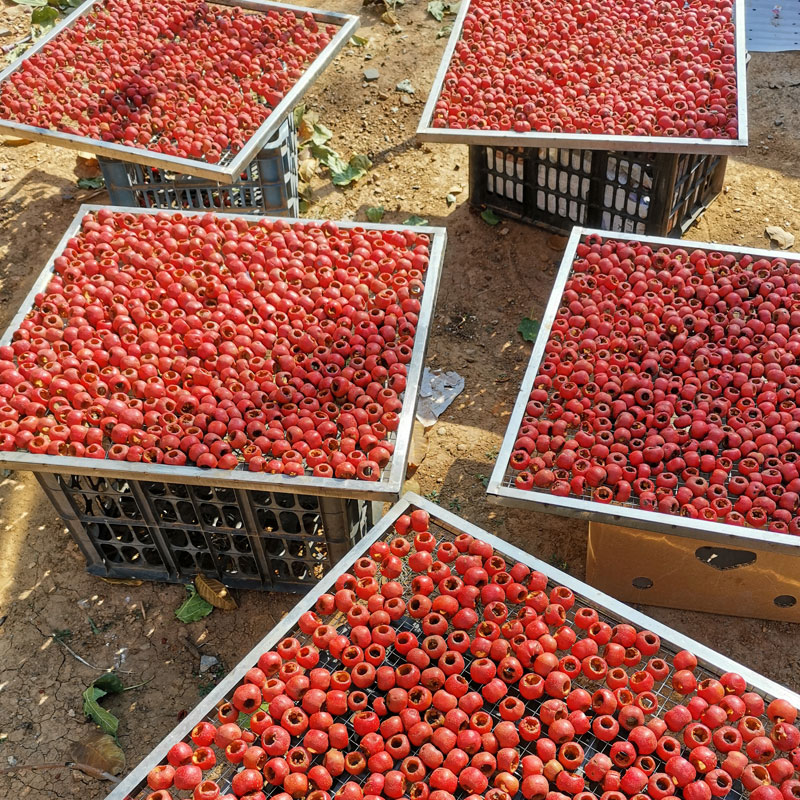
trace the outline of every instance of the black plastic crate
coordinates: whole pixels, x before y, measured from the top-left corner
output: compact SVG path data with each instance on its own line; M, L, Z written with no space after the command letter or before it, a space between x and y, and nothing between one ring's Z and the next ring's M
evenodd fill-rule
M216 577L228 586L283 591L304 591L319 580L371 526L371 503L357 500L146 481L135 481L92 476L37 473L37 479L87 560L87 572L98 576L142 579L185 583L198 574Z
M281 216L299 216L299 199L297 181L297 146L293 118L291 114L282 124L275 136L266 144L232 184L221 184L207 178L177 174L172 171L99 157L98 159L112 205L130 207L181 210L218 210L235 209L243 212L264 213Z
M567 234L575 224L609 231L664 236L681 235L705 210L722 189L727 157L715 155L623 152L573 149L470 146L470 203L482 209L487 208L505 216Z

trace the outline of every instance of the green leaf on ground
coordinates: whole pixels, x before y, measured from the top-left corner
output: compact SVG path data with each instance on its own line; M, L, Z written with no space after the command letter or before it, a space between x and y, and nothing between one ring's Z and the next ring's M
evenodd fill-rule
M100 689L109 694L116 694L124 691L124 686L119 676L112 672L104 674L95 680L92 685Z
M14 3L34 7L43 7L48 5L47 0L13 0Z
M344 169L338 170L331 168L332 180L333 184L339 186L345 186L362 178L373 164L366 155L355 154L351 157L349 162Z
M185 586L189 595L180 607L175 612L176 617L182 622L187 623L197 621L209 615L213 610L213 606L199 595L192 584Z
M385 211L384 206L377 206L373 207L368 207L366 210L366 216L368 221L372 223L380 223L383 218Z
M293 118L295 126L299 129L306 111L306 107L303 103L294 108L293 113Z
M418 226L427 225L428 221L427 219L415 214L404 220L402 224L412 226Z
M77 182L77 186L82 189L99 189L105 186L104 180L102 176L99 176L94 178L80 178Z
M45 31L53 27L60 16L58 10L48 5L44 6L36 7L32 10L31 17L31 23L39 26Z
M447 37L451 34L453 28L453 24L447 24L439 29L436 35L436 39Z
M313 127L313 131L311 136L311 140L314 145L323 145L331 139L333 135L332 131L323 124L321 123L316 123Z
M521 321L518 327L518 331L524 340L531 342L536 341L541 324L539 320L532 319L528 317L524 317Z
M442 22L447 5L441 0L429 0L427 7L427 11L438 21Z
M368 39L357 35L352 35L350 41L354 46L363 47L368 43Z
M495 226L501 222L500 218L490 209L486 209L481 213L481 217L488 225Z
M312 156L329 169L333 173L339 173L344 171L348 165L340 155L326 144L318 145L311 143L311 152Z
M119 720L99 704L99 700L109 694L117 694L125 690L121 680L115 673L104 673L83 691L83 710L85 715L90 718L100 727L102 731L116 738L119 725Z

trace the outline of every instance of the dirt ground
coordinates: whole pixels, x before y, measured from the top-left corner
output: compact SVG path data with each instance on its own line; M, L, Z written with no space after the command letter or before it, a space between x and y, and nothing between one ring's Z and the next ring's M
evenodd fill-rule
M413 213L448 228L449 243L428 357L430 366L458 370L466 379L466 389L430 433L428 453L415 477L423 494L576 576L584 577L586 524L532 512L503 509L486 503L484 491L531 349L515 331L522 316L541 316L560 255L558 241L542 230L506 222L489 228L468 205L468 160L466 147L417 144L414 132L447 37L435 37L442 25L427 14L424 1L397 6L395 28L380 19L383 6L360 7L359 0L320 0L320 7L361 14L364 46L347 48L316 84L305 101L335 133L332 145L344 155L367 152L375 165L366 178L344 191L318 180L310 215L323 218L364 220L366 207L384 205L386 222L401 222ZM198 648L232 667L296 600L291 596L240 592L238 612L218 613L184 627L172 614L185 595L181 586L146 584L138 586L112 585L85 574L81 555L30 473L16 473L0 480L0 773L8 765L68 761L73 745L93 732L81 709L81 692L100 672L77 661L53 635L96 668L117 665L127 686L147 681L146 686L112 698L107 707L121 719L119 741L132 768L207 691L210 678L199 674ZM800 54L754 54L749 67L750 149L729 162L724 193L690 232L690 238L762 247L765 224L780 224L796 234L800 221ZM87 192L76 187L76 154L36 144L0 148L0 325L5 327ZM794 625L648 608L651 615L795 690L800 690L800 637ZM0 798L103 798L111 786L65 769L0 774ZM27 31L27 8L6 3L0 6L0 46L19 40ZM397 82L408 78L416 91L410 97L395 90ZM379 69L377 82L363 81L365 68ZM447 205L447 193L456 194L456 203Z

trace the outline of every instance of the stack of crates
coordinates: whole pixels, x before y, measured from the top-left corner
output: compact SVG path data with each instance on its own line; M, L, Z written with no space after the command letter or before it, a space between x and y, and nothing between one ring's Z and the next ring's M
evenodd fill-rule
M169 170L99 157L99 164L113 206L166 209L178 211L191 210L229 211L295 217L299 216L299 198L297 180L298 153L293 115L289 114L275 135L261 150L232 184L222 184L207 178L177 174Z
M302 593L317 582L363 535L372 523L371 503L359 500L162 482L97 476L37 473L37 479L85 557L90 575L186 583L198 574L217 578L227 586Z
M726 156L693 154L621 152L582 149L531 148L471 145L470 150L470 203L482 209L488 208L502 215L562 233L568 233L574 225L625 233L675 237L682 235L722 190L727 160Z

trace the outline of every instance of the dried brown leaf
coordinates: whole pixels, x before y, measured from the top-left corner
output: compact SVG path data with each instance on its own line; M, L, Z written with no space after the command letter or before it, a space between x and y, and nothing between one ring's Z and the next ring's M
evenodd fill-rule
M112 585L120 585L136 587L142 585L143 581L139 579L125 578L113 578L101 577L101 580Z
M195 576L195 586L199 595L210 604L217 608L224 610L234 610L239 607L227 588L218 580L201 575Z
M116 776L125 770L126 762L124 753L111 735L96 731L83 740L73 744L71 755L72 760L95 769L99 772L105 772Z
M27 145L32 143L32 140L29 140L22 137L10 136L2 136L0 139L0 145L8 147L15 147Z

